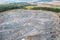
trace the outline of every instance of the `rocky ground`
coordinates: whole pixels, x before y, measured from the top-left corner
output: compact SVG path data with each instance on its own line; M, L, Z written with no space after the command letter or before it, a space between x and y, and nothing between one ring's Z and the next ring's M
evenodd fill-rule
M58 25L57 25L59 22L59 16L55 14L57 14L58 13L44 11L40 10L25 10L15 9L17 10L12 10L0 13L0 31L2 35L3 39L3 40L16 40L24 36L32 35L41 34L39 35L44 35L52 31L53 32L57 32L55 30L55 26L57 29ZM51 37L51 34L49 34L45 37L49 38L47 37L52 38L48 36L50 35ZM48 29L48 28L52 28L53 29ZM55 33L52 34L57 35ZM41 31L41 29L42 29L42 30ZM60 32L60 31L59 30L59 32ZM6 39L4 39L4 38L5 38ZM48 39L47 38L47 40L48 40ZM51 38L51 40L52 40L52 39Z

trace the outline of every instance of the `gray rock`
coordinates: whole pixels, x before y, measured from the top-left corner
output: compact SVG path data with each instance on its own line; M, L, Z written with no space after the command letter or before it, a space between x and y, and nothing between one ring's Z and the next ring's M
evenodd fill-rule
M40 34L42 36L46 37L46 40L53 40L54 39L55 40L56 39L57 40L57 38L55 36L58 35L58 32L57 29L59 27L58 25L59 24L59 17L56 14L53 13L44 13L44 12L41 13L41 12L37 12L36 10L34 13L33 11L27 11L27 10L18 11L17 9L16 11L13 12L13 11L3 12L3 13L1 13L1 15L0 15L0 32L2 32L4 35L3 35L4 37L3 37L5 40L16 40L25 36L30 36L31 35L32 36L32 35L37 35L37 34ZM42 39L42 40L44 40ZM17 11L18 11L18 12ZM2 16L1 16L2 15ZM53 36L52 35L53 35ZM52 37L51 37L52 36Z

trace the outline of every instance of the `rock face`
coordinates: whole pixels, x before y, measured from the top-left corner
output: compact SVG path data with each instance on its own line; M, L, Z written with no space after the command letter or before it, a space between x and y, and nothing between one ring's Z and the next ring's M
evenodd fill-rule
M58 16L53 13L46 13L38 11L34 11L22 10L15 10L13 11L14 10L11 11L0 13L0 40L2 37L2 40L20 40L18 39L22 38L26 36L28 36L39 35L37 34L41 35L41 36L40 40L57 40L58 35L58 31L57 30L59 26L58 23L59 25L59 20ZM1 36L1 34L2 34L2 35ZM56 36L57 36L57 37L56 38ZM43 39L44 38L46 39Z

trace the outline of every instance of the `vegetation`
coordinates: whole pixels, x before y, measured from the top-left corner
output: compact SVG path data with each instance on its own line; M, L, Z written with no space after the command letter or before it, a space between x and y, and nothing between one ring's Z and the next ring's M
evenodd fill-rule
M0 12L6 11L7 10L18 9L22 9L35 10L45 10L55 12L60 12L60 7L38 7L37 5L33 5L28 3L9 3L11 4L0 5Z
M25 9L26 6L33 6L31 4L27 3L9 3L11 4L0 5L0 12L6 11L7 10L18 9Z
M34 6L36 7L32 6L34 7L29 6L31 7L26 7L26 9L37 10L43 10L55 12L60 12L60 8L56 8L50 7L42 7Z

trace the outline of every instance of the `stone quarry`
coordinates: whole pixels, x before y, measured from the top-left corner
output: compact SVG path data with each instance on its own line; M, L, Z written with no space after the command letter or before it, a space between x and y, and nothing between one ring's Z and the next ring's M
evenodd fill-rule
M0 13L0 40L60 40L60 24L59 26L60 21L59 17L55 14L54 13L46 12L37 11L31 10L10 10L12 11L8 11Z

